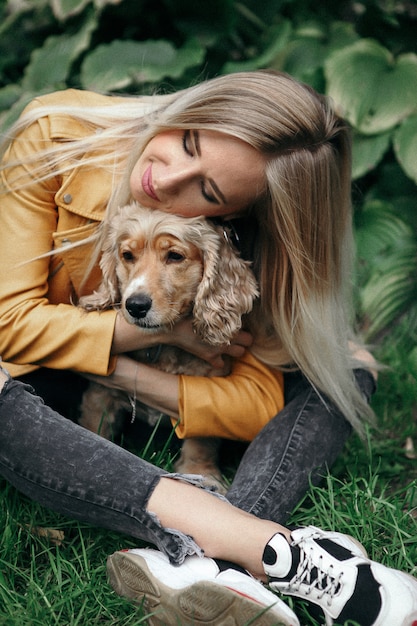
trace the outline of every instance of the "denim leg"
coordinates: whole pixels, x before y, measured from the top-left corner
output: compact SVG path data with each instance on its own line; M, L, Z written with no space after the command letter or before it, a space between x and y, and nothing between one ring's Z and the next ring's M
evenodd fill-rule
M285 525L292 511L308 490L310 483L318 484L326 466L330 467L341 451L351 432L351 427L340 412L329 404L325 405L309 383L299 374L286 375L286 406L259 434L249 446L243 457L233 482L226 496L231 503L262 518L266 518ZM356 370L355 375L360 389L368 399L375 389L375 383L371 374L364 370Z
M0 474L25 495L47 507L69 517L136 537L156 545L169 556L173 562L181 562L187 554L201 551L191 538L177 531L162 528L155 516L147 512L146 507L149 498L160 477L167 473L112 443L86 430L60 415L44 404L29 385L9 379L0 395Z

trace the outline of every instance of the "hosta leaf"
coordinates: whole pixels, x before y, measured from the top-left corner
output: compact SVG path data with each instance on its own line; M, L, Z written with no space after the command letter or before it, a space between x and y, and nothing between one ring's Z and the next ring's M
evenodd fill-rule
M117 5L122 3L124 1L122 0L94 0L94 3L96 7L100 9L101 8L105 7L107 5Z
M395 132L394 137L394 148L396 156L404 171L409 177L417 183L417 115L413 115L406 119Z
M10 84L0 89L0 111L8 110L21 96L22 90L20 86L16 84Z
M41 95L41 90L35 93L27 91L24 91L20 97L8 110L1 114L0 119L0 131L5 132L18 118L28 103L36 96Z
M281 69L280 63L278 68L275 61L288 43L292 30L291 21L285 20L278 25L274 25L268 33L268 42L261 54L251 59L243 61L232 61L225 64L222 69L222 74L227 74L242 71L249 71L265 67L270 67L276 69Z
M68 35L64 34L47 38L42 47L37 49L32 53L30 62L26 69L22 83L22 87L27 91L39 92L47 88L56 89L64 86L70 71L72 64L84 50L88 48L90 42L91 34L96 26L95 16L92 13L90 17L76 35Z
M166 77L177 78L181 76L187 68L200 64L204 57L205 51L196 40L190 40L180 49L176 49L169 41L163 40L154 41L150 40L143 42L114 40L111 44L98 46L88 55L82 65L81 72L81 81L84 88L105 91L113 91L123 89L132 85L150 82L157 82Z
M352 178L355 180L365 175L375 169L388 149L391 141L392 131L388 131L374 136L366 136L358 133L354 133L353 138L353 153Z
M363 134L377 134L392 128L417 109L417 54L404 54L395 60L389 51L373 40L363 39L330 55L325 64L325 73L327 81L327 92L333 99L353 126Z
M306 37L292 41L287 47L285 51L285 61L282 65L282 69L279 65L276 69L281 69L301 81L311 84L315 74L322 68L324 60L326 56L326 48L318 38Z
M295 35L281 55L282 61L279 56L276 65L271 66L285 71L298 79L311 85L315 86L315 76L320 75L322 83L322 70L325 58L327 58L331 51L350 45L358 38L351 25L344 22L334 22L327 28L322 22L306 22L300 24L295 31ZM316 85L319 90L322 85Z
M114 5L121 4L122 0L50 0L50 5L55 16L58 20L63 21L79 14L83 11L86 6L93 3L97 9L101 9L107 5Z
M70 17L72 17L82 12L86 6L92 2L92 0L50 0L51 7L53 12L55 16L58 20L63 21Z

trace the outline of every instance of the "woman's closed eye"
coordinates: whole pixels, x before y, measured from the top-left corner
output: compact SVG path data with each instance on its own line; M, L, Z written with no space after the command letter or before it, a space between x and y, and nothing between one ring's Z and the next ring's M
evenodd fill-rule
M194 156L195 148L193 148L191 132L190 130L185 130L182 137L182 142L183 148L187 155L192 156Z
M183 148L186 154L191 157L197 156L201 156L201 153L199 137L199 133L196 131L185 130L182 137L182 142ZM220 204L219 200L208 190L206 182L203 177L200 183L201 188L201 192L205 200L210 203L215 204Z

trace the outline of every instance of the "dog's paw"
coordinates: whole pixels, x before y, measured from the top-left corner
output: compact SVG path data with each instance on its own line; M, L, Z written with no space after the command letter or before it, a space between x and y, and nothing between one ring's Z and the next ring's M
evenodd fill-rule
M223 495L227 494L227 487L226 483L223 479L219 473L219 477L213 475L207 474L202 474L203 479L202 481L202 485L207 488Z
M219 469L216 465L208 464L203 464L196 462L185 460L181 457L174 465L174 468L176 472L186 475L196 475L202 477L202 486L216 492L224 495L227 490L227 485Z

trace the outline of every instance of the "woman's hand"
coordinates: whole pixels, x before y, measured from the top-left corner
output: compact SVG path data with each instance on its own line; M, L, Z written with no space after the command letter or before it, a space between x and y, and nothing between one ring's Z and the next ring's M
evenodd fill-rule
M376 382L378 377L377 364L375 359L371 353L365 348L359 346L353 342L349 340L349 348L351 351L353 359L357 361L362 364L365 369L368 369L373 376Z
M228 360L223 359L225 355L237 358L242 357L247 348L251 346L253 340L251 335L247 332L243 331L238 332L229 345L212 346L202 341L193 330L191 318L179 321L166 336L164 343L170 344L182 349L206 361L216 370L220 372L228 365Z
M213 346L203 342L194 332L191 319L181 320L169 330L163 330L155 332L140 328L127 322L120 312L116 319L112 349L112 354L120 354L139 349L151 347L160 344L172 345L182 349L206 361L216 370L222 371L225 366L224 355L237 358L242 357L246 350L253 342L252 336L247 332L239 331L229 345Z

